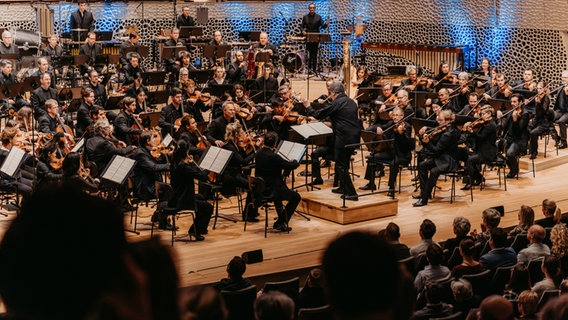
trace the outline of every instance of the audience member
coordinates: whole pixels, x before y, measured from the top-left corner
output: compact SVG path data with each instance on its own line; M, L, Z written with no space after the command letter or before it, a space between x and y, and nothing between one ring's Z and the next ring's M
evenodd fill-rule
M465 239L460 242L459 247L459 251L462 258L462 263L458 265L453 268L451 273L454 278L459 278L467 274L475 274L481 272L485 270L484 266L473 258L475 250L475 242L471 239Z
M445 240L444 249L448 249L448 254L451 255L454 251L454 249L459 247L461 241L465 239L473 239L467 234L469 234L471 226L470 222L467 218L459 216L454 218L453 223L453 232L456 237Z
M559 287L560 288L560 292L561 294L565 294L568 293L568 279L564 279L561 283Z
M512 269L510 278L509 282L505 285L505 289L503 297L510 301L517 301L518 297L521 292L526 290L530 290L531 286L530 279L530 274L527 267L522 264L517 264Z
M489 240L491 234L491 230L498 227L500 222L501 217L499 211L493 208L489 208L482 211L482 216L481 233L478 233L475 228L472 232L472 236L476 239L476 243L483 244Z
M545 257L544 258L542 264L542 271L544 274L544 279L534 284L532 291L536 292L540 298L545 290L558 290L561 282L563 278L559 260L554 256L550 255Z
M507 235L505 231L501 228L492 228L489 240L489 243L492 250L480 257L480 263L482 263L484 267L493 271L498 267L510 266L517 263L517 257L515 251L511 247L507 247Z
M210 286L206 285L197 285L182 289L180 293L179 306L181 313L181 319L184 320L204 319L211 320L223 320L227 319L228 313L222 298L219 292Z
M500 296L496 295L493 295L486 298L481 302L478 314L478 320L510 320L514 319L514 312L513 307L511 302Z
M537 318L536 313L538 306L539 299L538 295L534 292L529 290L525 290L519 295L518 300L518 309L520 316L518 319L536 320Z
M529 240L529 244L527 248L523 249L518 253L517 258L518 263L528 264L528 262L534 259L549 255L550 255L550 250L547 245L542 243L546 235L546 231L542 226L538 225L533 225L528 229L527 239Z
M425 307L421 309L416 311L410 319L413 320L427 320L433 318L438 318L448 316L452 314L452 308L446 303L442 301L444 289L442 285L434 281L428 281L425 286L425 295L427 303Z
M212 286L218 290L234 291L242 289L247 287L251 285L251 281L247 278L242 278L246 270L246 263L242 258L238 256L234 256L230 261L227 266L227 272L228 278L223 278Z
M427 260L429 264L424 267L424 270L419 271L416 277L415 276L414 284L418 292L422 292L427 281L437 281L445 279L450 276L450 270L445 266L441 265L443 258L443 251L439 246L435 244L431 244L426 250L426 254Z
M557 206L555 201L549 199L545 199L542 203L542 212L545 218L537 220L535 223L545 228L552 228L555 224L561 220L561 210Z
M293 300L285 294L279 291L270 291L264 293L258 297L255 303L255 320L293 320L295 316L295 306Z
M473 295L473 288L471 284L468 280L464 279L458 279L451 282L450 287L455 301L452 306L453 313L461 312L464 317L468 314L469 310L473 309L478 307L480 302L478 297Z
M427 248L432 244L439 245L438 243L432 240L432 239L436 232L436 225L429 219L424 219L420 226L419 232L421 239L420 243L410 248L410 253L414 258L426 252Z
M399 242L400 234L400 230L398 225L392 222L387 225L385 232L385 240L393 246L397 259L400 260L410 257L410 252L408 246Z
M551 253L555 255L561 262L562 269L565 273L568 272L568 228L564 223L560 223L555 225L552 229L550 234L550 238L552 245L551 249Z
M519 224L512 229L508 234L509 237L514 237L518 234L527 233L529 228L534 224L535 217L533 208L526 205L522 205L518 213Z
M544 307L540 313L540 320L549 320L568 319L568 295L564 294L557 298L550 300Z
M394 319L408 319L413 309L416 298L411 279L404 269L399 266L393 249L385 242L380 240L376 235L355 231L343 235L331 243L325 251L322 263L326 292L333 315L338 320L351 320L372 319L384 317Z
M322 283L322 271L318 268L314 268L309 273L305 284L300 291L298 298L297 309L306 308L314 308L323 306L327 304L327 299L325 298L324 289Z

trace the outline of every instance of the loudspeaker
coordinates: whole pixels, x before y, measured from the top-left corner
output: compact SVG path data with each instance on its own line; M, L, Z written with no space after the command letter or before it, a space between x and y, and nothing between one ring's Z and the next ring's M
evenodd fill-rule
M196 10L196 23L202 25L206 25L208 21L208 8L206 7L198 7Z
M252 251L244 252L241 257L245 262L247 264L251 264L261 262L263 261L263 254L262 249L258 249Z

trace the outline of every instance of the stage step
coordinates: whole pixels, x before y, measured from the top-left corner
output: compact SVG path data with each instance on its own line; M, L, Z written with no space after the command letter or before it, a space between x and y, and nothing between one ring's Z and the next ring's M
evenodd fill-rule
M555 148L549 145L547 151L547 155L545 159L543 150L539 150L539 153L536 159L534 159L534 166L536 172L546 169L558 166L563 164L568 163L568 149L562 149L558 150L558 157L556 154ZM529 158L529 156L525 156L520 159L519 166L520 169L532 172L532 162Z
M398 214L398 200L389 198L384 192L365 196L360 196L358 201L345 201L345 208L343 207L343 201L338 194L334 194L328 189L322 190L301 193L302 197L302 201L298 208L301 212L330 221L343 225L353 223L381 218Z

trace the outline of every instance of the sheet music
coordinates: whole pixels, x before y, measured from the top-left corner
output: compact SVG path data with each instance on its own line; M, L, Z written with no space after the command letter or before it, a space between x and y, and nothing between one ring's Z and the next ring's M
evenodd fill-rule
M333 134L333 130L321 122L316 122L314 123L309 123L300 125L292 126L290 128L297 132L305 139L309 138L313 136L321 135L326 134Z
M170 147L169 146L173 140L173 139L169 133L168 133L164 139L163 137L163 141L162 141L166 147Z
M122 184L133 167L135 163L135 160L120 156L116 156L113 160L109 165L105 171L102 177L107 180L120 184Z
M229 150L224 149L214 146L210 146L206 151L200 160L198 164L199 167L205 170L208 170L221 175L223 171L231 157L233 152Z
M299 162L303 156L307 148L307 146L303 144L283 140L281 141L277 151L277 153L281 155L286 160L290 161L295 160Z
M22 160L25 154L25 151L21 149L16 147L12 147L9 152L9 153L4 162L0 168L0 171L8 175L9 176L13 177L13 176L19 167Z
M313 123L309 123L310 126L319 134L333 134L333 130L322 122L315 122Z
M82 148L84 144L84 140L86 139L82 138L79 142L77 142L75 146L73 147L75 148L72 148L71 152L77 152Z

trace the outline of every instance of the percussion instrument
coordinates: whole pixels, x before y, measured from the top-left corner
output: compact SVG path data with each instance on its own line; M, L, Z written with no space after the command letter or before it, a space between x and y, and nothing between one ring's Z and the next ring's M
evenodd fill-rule
M33 31L19 29L13 32L13 36L14 44L19 47L30 48L39 48L41 44L41 35Z
M296 52L290 52L285 55L282 59L282 64L287 71L291 73L293 73L297 72L302 69L304 62L304 56L302 53Z
M302 42L306 41L306 36L287 36L287 38L289 41L296 42Z

